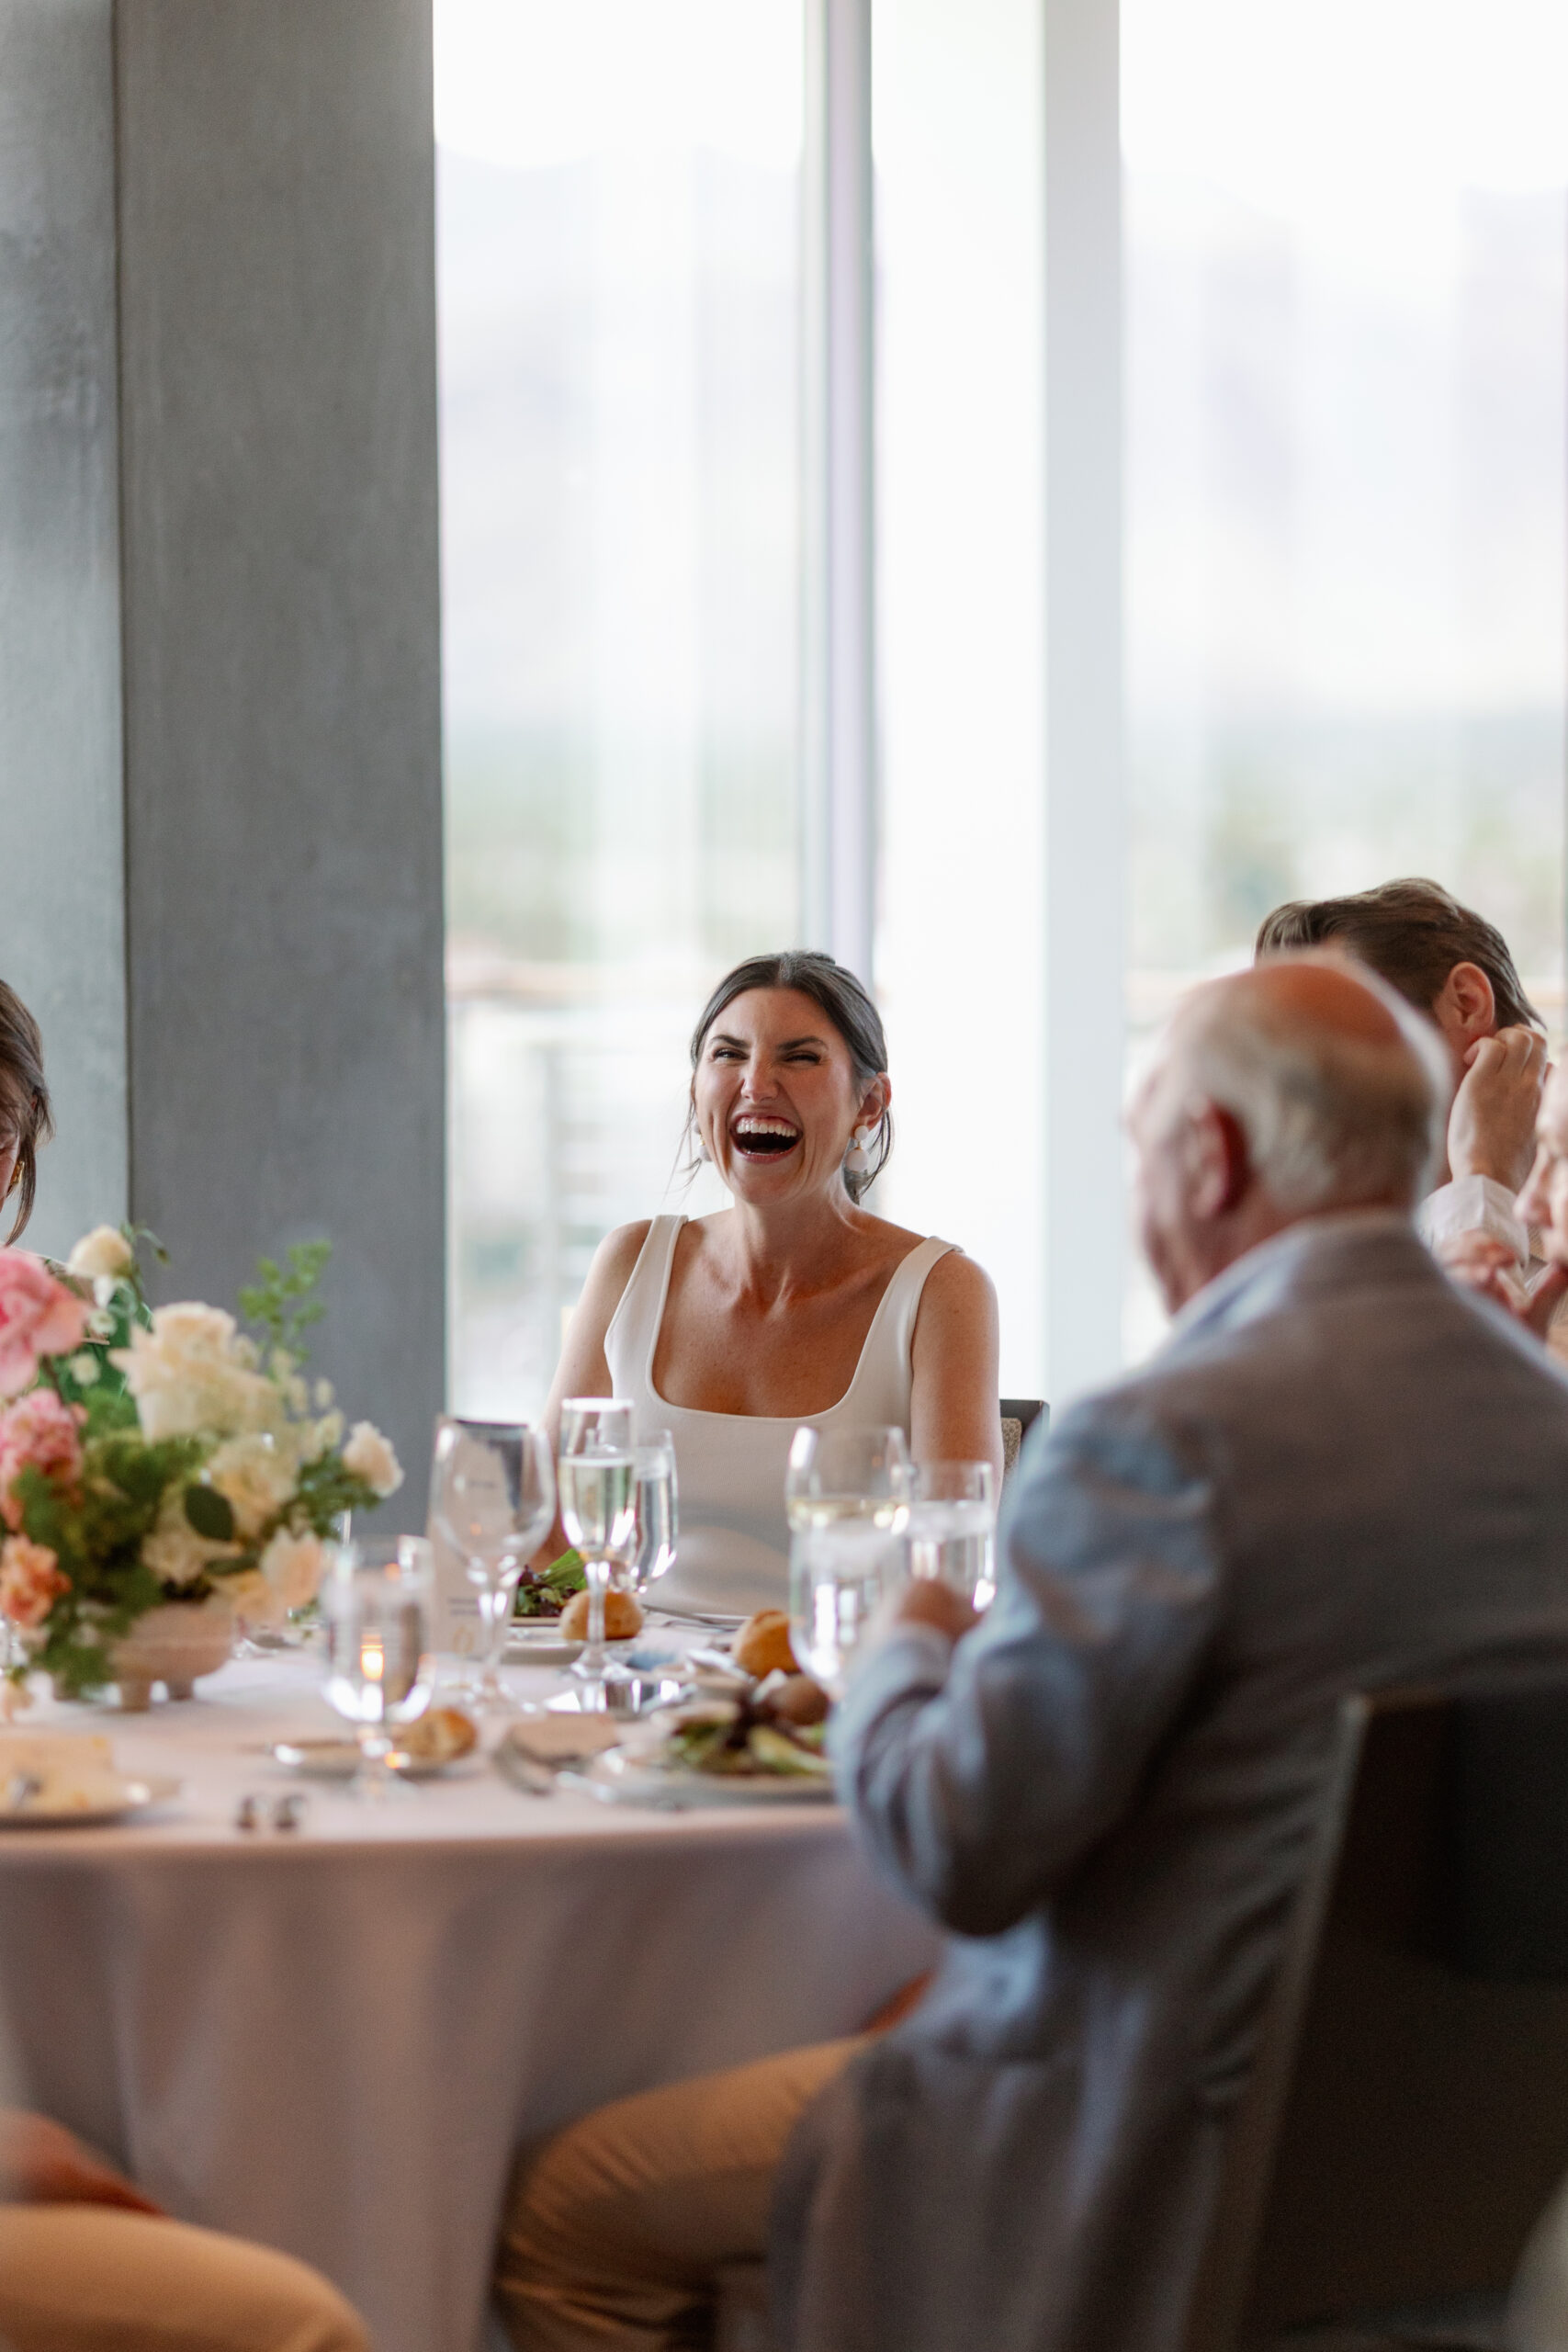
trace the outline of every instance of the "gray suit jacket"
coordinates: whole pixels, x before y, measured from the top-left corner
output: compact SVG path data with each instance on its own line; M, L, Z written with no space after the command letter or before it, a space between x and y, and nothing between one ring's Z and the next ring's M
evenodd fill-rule
M784 2340L796 2352L1162 2352L1179 2345L1233 2110L1308 1845L1339 1698L1350 1690L1568 1661L1568 1380L1503 1315L1456 1292L1402 1218L1367 1214L1302 1224L1241 1260L1191 1304L1156 1362L1065 1414L1021 1464L1000 1531L1001 1589L986 1620L955 1651L928 1628L890 1640L854 1680L838 1720L840 1786L881 1868L952 1933L935 1985L912 2018L863 2053L803 2120L784 2161L774 2213L774 2277Z

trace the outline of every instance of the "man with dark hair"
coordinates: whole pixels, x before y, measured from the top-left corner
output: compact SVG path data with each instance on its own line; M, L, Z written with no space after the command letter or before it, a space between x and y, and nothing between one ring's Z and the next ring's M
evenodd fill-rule
M1482 1233L1504 1244L1521 1274L1529 1263L1530 1242L1514 1203L1529 1170L1547 1057L1541 1020L1526 994L1507 944L1496 928L1430 879L1404 878L1346 897L1283 904L1266 918L1257 936L1257 960L1324 947L1338 948L1369 967L1436 1023L1450 1051L1457 1082L1447 1126L1447 1162L1418 1216L1419 1229L1439 1256L1461 1260L1472 1236Z

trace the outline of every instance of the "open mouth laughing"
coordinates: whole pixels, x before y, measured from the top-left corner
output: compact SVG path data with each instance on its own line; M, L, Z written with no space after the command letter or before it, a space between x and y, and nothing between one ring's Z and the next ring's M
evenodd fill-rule
M742 1114L730 1123L729 1133L731 1145L738 1157L759 1163L780 1160L793 1151L801 1141L801 1131L789 1121L772 1115Z

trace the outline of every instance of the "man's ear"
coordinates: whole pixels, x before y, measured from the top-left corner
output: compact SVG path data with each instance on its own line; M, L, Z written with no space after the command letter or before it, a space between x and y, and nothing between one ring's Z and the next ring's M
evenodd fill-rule
M1452 1046L1464 1047L1496 1033L1497 1023L1495 992L1487 975L1478 965L1466 961L1454 965L1432 1009L1432 1015Z
M1207 1101L1193 1104L1189 1111L1188 1149L1189 1203L1192 1215L1206 1221L1221 1217L1237 1206L1253 1182L1246 1135L1235 1114L1223 1106Z

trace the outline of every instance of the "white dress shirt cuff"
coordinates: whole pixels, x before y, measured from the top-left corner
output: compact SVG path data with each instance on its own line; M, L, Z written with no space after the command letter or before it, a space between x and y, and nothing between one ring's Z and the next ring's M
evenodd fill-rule
M1524 1268L1529 1258L1529 1236L1515 1207L1515 1197L1504 1184L1489 1177L1473 1174L1455 1179L1433 1191L1419 1205L1416 1219L1418 1231L1430 1249L1464 1232L1482 1231L1499 1238L1511 1250L1518 1265Z

